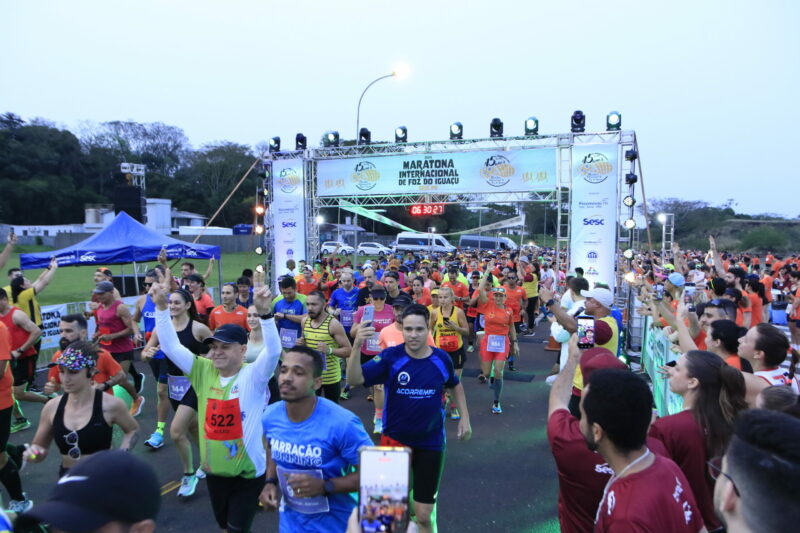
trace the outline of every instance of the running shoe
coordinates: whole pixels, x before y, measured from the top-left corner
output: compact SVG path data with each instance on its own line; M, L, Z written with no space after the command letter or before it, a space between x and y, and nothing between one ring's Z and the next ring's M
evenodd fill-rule
M346 400L350 399L350 390L348 386L347 386L341 391L340 395L340 399L345 400Z
M380 419L374 419L374 428L373 433L376 434L382 434L383 432L383 425L382 418L378 418Z
M206 473L200 467L196 470L195 475L195 477L198 479L205 479L206 477Z
M371 402L374 401L374 398L372 394L369 394L366 399Z
M482 374L479 374L477 378L480 384L485 384L487 380L486 376Z
M153 432L149 438L144 442L144 445L154 450L158 449L164 446L164 438L162 433L158 432Z
M467 352L474 352L474 347L471 343L467 348Z
M508 364L508 370L512 372L516 371L514 363L514 361L509 361Z
M33 506L33 501L27 498L27 494L23 493L25 499L21 500L9 500L8 510L15 513L19 514L24 513L30 510Z
M524 334L524 336L529 337L535 336L536 334L535 330L531 329L529 329L527 333Z
M194 495L198 481L196 475L184 475L181 481L181 485L177 492L177 496L180 497L186 498Z
M133 401L129 411L130 415L134 417L138 416L141 412L143 406L145 402L145 396L139 395L137 399Z
M455 408L451 410L450 415L450 419L453 420L460 420L461 417L459 412L457 408Z
M502 412L503 412L499 402L494 402L492 408L492 413L495 414L502 414Z
M146 380L146 376L142 373L138 373L139 378L133 380L137 383L135 383L136 389L137 394L141 394L144 387L144 384Z
M557 378L559 376L555 375L549 375L551 376L547 376L545 382L546 380L547 385L553 386L552 385Z
M18 417L15 421L11 426L10 433L14 433L25 430L31 427L31 423L27 418L23 417Z

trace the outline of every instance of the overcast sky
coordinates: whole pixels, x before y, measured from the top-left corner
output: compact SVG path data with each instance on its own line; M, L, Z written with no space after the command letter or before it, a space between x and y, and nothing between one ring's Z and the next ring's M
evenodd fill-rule
M624 128L637 131L648 198L678 197L720 203L732 197L738 210L749 213L775 212L797 217L798 85L800 78L800 3L794 0L649 2L613 0L453 2L315 1L110 1L0 0L0 112L11 111L25 118L44 117L77 132L82 121L159 121L182 128L194 146L223 139L253 145L277 134L292 148L295 132L302 131L315 146L324 130L338 129L345 138L355 136L357 99L366 85L401 61L411 66L408 80L384 79L369 90L362 105L361 123L373 131L373 140L392 140L395 125L407 125L410 140L445 139L450 122L462 121L466 137L486 137L492 116L504 119L506 134L521 134L524 119L533 114L541 120L540 133L569 132L569 118L575 108L586 112L588 131L604 130L607 111L621 110Z

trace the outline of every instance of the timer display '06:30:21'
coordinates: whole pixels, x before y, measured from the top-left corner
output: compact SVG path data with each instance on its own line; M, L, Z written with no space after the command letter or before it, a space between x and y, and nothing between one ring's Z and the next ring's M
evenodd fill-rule
M440 215L444 214L444 204L417 204L410 207L410 214L413 216L431 216Z

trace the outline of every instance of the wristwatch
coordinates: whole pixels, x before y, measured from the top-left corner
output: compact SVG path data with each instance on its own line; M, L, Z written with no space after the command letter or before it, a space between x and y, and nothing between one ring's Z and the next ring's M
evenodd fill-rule
M555 303L555 299L552 298L545 303L545 307L548 308L554 304Z
M331 494L335 492L335 488L334 484L332 480L328 479L329 480L325 480L323 487L324 493L327 495Z
M268 478L265 480L265 484L272 484L277 486L279 483L279 482L278 478L272 477L274 478Z
M271 318L274 318L274 314L273 312L270 312L270 313L258 315L261 320L267 320Z

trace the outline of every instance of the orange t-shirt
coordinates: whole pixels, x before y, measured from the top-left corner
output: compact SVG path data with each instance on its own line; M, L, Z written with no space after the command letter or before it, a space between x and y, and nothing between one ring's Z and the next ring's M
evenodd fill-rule
M379 344L382 350L391 347L397 346L404 343L403 331L397 327L396 321L395 323L382 329L379 334ZM430 346L436 346L430 332L428 333L427 344Z
M97 371L92 378L97 384L103 384L115 375L119 373L122 369L121 365L112 357L108 351L101 349L98 353L96 368ZM48 375L48 381L52 381L61 384L58 366L49 368ZM60 350L53 355L51 362L55 362L61 354ZM113 395L114 393L111 388L104 392Z
M2 377L0 379L0 410L8 409L13 406L14 400L12 392L13 379L10 366L12 357L10 347L10 335L7 327L2 323L0 323L0 362L7 361Z
M452 290L455 297L458 298L466 298L470 295L467 287L464 283L460 282L451 283L450 281L447 281L442 284L442 287L448 287ZM463 309L463 302L459 301L454 302L456 306Z
M212 331L225 324L235 324L245 328L245 330L249 331L249 327L247 324L247 311L243 306L237 305L232 312L227 312L221 304L213 309L209 316L209 327Z
M693 339L696 345L698 350L706 351L707 349L706 339L707 335L705 331L701 328L698 336ZM688 324L688 318L687 320L687 326Z
M485 305L481 306L480 311L484 316L485 323L484 327L486 335L508 335L514 323L512 310L508 305L501 309L492 302L487 302Z
M755 293L746 293L750 301L751 320L750 327L755 326L763 322L763 303L759 295Z
M303 279L297 281L297 292L304 295L307 295L314 291L319 290L319 284L317 280L313 278L312 282L307 282L304 277Z
M414 300L414 303L427 306L432 305L432 299L431 294L429 289L423 288L422 296L418 297L411 292L412 299Z
M527 294L524 288L519 286L511 290L508 286L504 286L507 296L506 301L506 305L511 308L513 312L514 322L519 322L521 319L521 311L527 304Z
M765 275L761 281L764 286L765 290L765 296L768 302L772 302L773 297L772 294L772 290L774 279L771 275Z
M741 360L739 356L734 354L735 355L728 356L725 360L725 361L728 365L733 367L736 368L741 371Z

